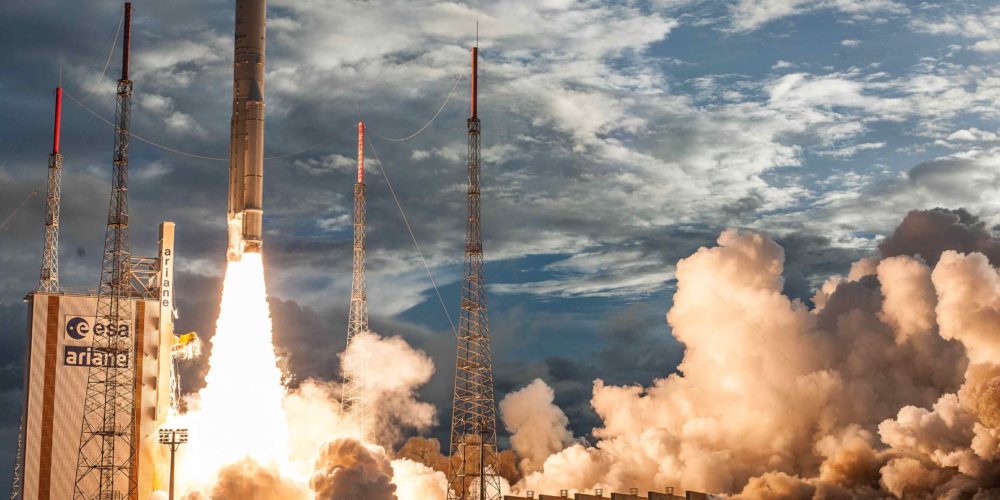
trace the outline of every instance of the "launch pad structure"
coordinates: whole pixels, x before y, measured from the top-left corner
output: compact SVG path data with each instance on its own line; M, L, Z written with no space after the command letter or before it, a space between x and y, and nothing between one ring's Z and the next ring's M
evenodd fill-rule
M23 452L15 467L21 471L17 498L27 500L57 500L73 498L85 394L91 369L129 365L137 375L127 385L134 397L135 409L128 415L119 405L115 420L135 420L135 432L129 435L129 448L136 450L130 481L137 485L133 498L146 499L156 490L164 488L166 479L161 466L167 458L156 441L156 430L166 421L171 403L173 366L171 350L174 342L173 314L175 305L173 289L174 223L165 221L161 226L158 257L131 256L128 268L129 293L121 305L129 309L131 319L123 337L136 351L126 359L113 357L106 351L94 348L94 337L108 332L95 315L99 298L92 292L75 292L62 289L52 292L41 290L27 294L27 353L25 367Z
M156 444L155 433L168 416L172 400L175 297L173 291L174 223L165 221L159 226L159 254L154 257L133 256L130 249L127 189L132 81L128 78L131 4L126 2L123 15L124 26L122 72L117 85L111 194L100 283L96 291L75 292L62 289L59 278L58 242L60 222L62 155L59 148L61 117L62 89L57 87L52 152L49 157L44 240L38 289L24 297L28 307L23 411L11 495L11 499L44 500L72 498L130 500L147 499L165 482L159 464L164 460L162 448Z

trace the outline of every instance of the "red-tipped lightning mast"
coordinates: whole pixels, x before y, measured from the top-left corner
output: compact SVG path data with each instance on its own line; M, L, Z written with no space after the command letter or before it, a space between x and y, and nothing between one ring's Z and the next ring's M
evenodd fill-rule
M364 122L360 121L358 124L358 146L357 159L358 163L357 172L357 184L363 184L364 182Z
M352 283L349 310L349 321L347 335L347 352L350 352L357 337L368 331L368 310L365 271L366 240L365 235L365 210L366 188L364 181L364 121L359 121L358 126L357 178L354 193L354 234ZM367 442L371 440L371 430L366 420L364 366L358 366L362 361L353 356L345 356L341 369L343 376L343 388L341 412L343 418L361 432Z
M44 243L40 276L38 291L43 292L55 293L59 291L58 267L58 236L60 213L61 174L63 159L59 151L62 101L62 87L56 87L56 95L52 152L49 156L46 208Z
M478 119L478 96L477 92L478 68L478 47L472 47L472 60L471 83L471 112L470 117L473 119Z
M125 3L124 20L123 52L122 57L122 70L120 80L128 80L129 72L130 41L131 13L131 2Z
M478 117L478 46L472 49L471 104L470 117L467 121L468 133L468 221L465 249L465 261L458 334L450 451L448 500L499 500L501 496L498 462L495 401L490 334L488 322L480 214L480 121Z
M61 197L61 174L63 159L59 151L62 99L62 86L56 88L56 95L52 152L49 156L47 182L46 211L43 250L38 292L51 293L59 293L59 274L58 243ZM25 413L22 413L17 444L11 492L11 498L22 498L23 488L22 475L24 464Z
M60 133L62 100L62 90L61 86L56 88L56 99L54 123L53 146L52 154L59 154Z

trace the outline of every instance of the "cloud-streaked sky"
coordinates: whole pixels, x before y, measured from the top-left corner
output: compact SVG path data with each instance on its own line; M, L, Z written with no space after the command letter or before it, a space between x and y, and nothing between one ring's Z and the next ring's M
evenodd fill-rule
M830 273L846 273L850 260L870 253L911 208L964 207L992 226L1000 221L1000 129L1000 9L989 2L907 2L887 0L686 0L437 2L411 1L270 0L268 29L266 150L270 157L328 144L265 163L265 253L279 344L294 375L333 378L344 339L350 278L353 125L361 115L372 135L401 138L422 127L458 84L436 121L409 142L371 139L453 315L457 311L464 228L468 51L479 23L484 162L482 211L499 395L540 376L548 381L579 435L595 424L588 403L591 380L599 376L613 383L646 383L673 370L682 353L663 319L672 299L674 263L730 227L752 228L772 234L789 254L784 284L792 296L804 298ZM0 218L11 212L34 189L43 193L51 124L52 89L60 81L77 100L96 90L85 104L110 119L119 49L100 80L120 15L119 2L94 2L8 2L0 8L0 197ZM217 0L135 1L133 40L134 134L206 158L227 156L231 106L232 4ZM224 263L227 162L179 155L132 141L130 197L135 252L152 253L159 220L177 221L179 327L211 335ZM423 396L438 405L441 428L448 423L454 337L375 160L369 162L369 280L373 326L384 334L400 334L432 355L438 370ZM109 184L112 131L67 98L62 149L65 159L61 253L63 286L92 289L97 283ZM0 451L0 466L9 470L19 409L25 313L20 298L37 283L44 205L39 195L0 230L0 314L4 347L0 361ZM197 388L197 368L185 379Z

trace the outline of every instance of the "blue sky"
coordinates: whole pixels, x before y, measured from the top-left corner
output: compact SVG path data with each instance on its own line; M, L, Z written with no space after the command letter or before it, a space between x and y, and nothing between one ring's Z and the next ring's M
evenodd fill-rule
M269 7L267 154L296 152L334 137L362 116L373 134L402 138L425 123L468 70L468 50L480 21L484 174L484 235L499 392L504 393L540 376L552 385L579 435L595 425L588 402L592 379L643 384L672 372L683 352L663 319L671 303L674 264L731 226L772 234L787 249L786 290L805 301L829 274L846 273L852 260L868 254L910 209L964 207L993 226L997 221L1000 84L1000 9L987 2L907 2L888 0L669 0L596 2L510 0L490 3L385 2L373 4L328 0L271 0ZM350 276L351 162L354 140L349 132L323 146L266 164L265 245L270 293L278 300L276 340L295 376L336 378L336 355L343 343ZM0 214L7 214L32 190L43 190L53 89L61 72L66 92L79 99L96 89L86 104L105 117L113 115L113 80L99 77L119 18L118 2L24 2L2 6L0 108L7 119L0 123ZM199 156L224 157L228 149L232 47L230 2L182 0L170 4L139 0L136 4L133 56L135 88L134 133ZM184 157L134 141L130 190L135 251L151 253L160 219L178 222L180 327L211 334L223 266L226 162ZM440 116L424 133L404 143L372 139L453 315L457 308L464 228L464 170L467 81L461 81ZM442 429L447 422L454 347L445 317L374 161L369 176L369 286L374 328L403 336L432 355L438 371L422 396L437 405ZM68 99L64 114L65 183L61 248L64 287L91 288L97 282L110 168L111 130ZM0 429L0 465L9 464L18 410L24 314L20 300L36 283L44 211L40 196L0 230L0 312L3 340ZM200 365L186 377L197 388Z

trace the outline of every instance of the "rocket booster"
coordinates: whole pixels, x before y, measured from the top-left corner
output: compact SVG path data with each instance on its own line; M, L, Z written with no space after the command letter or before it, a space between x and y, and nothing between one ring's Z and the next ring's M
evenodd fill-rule
M233 98L228 203L228 225L229 243L227 255L229 260L239 260L244 252L260 252L262 236L262 193L264 138L264 95L265 31L266 0L236 0Z

